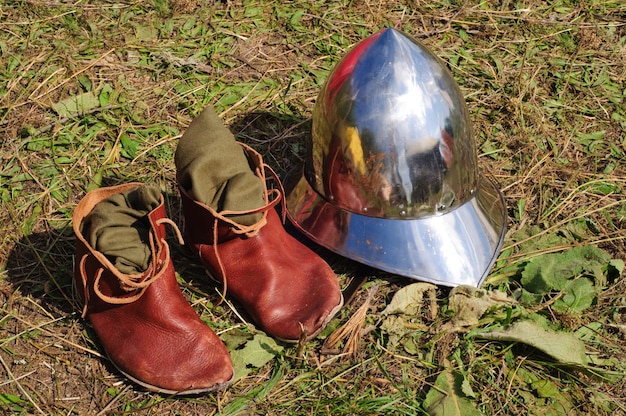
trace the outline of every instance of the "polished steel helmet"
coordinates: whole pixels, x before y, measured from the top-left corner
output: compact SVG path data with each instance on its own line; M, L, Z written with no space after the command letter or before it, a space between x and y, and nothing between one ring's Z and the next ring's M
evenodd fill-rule
M493 182L479 173L475 144L464 98L452 76L439 59L418 41L395 29L385 29L359 43L331 72L319 95L313 112L312 135L304 168L290 174L285 181L287 191L286 204L289 217L298 229L317 243L346 257L388 272L447 286L467 285L480 286L498 255L506 227L506 216L503 198Z

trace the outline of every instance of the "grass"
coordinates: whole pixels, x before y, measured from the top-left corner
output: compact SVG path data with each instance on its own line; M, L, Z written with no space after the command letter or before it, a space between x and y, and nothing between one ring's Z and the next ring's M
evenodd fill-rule
M626 259L626 109L626 7L618 0L494 2L418 1L294 1L279 3L261 0L198 3L184 0L119 2L50 2L5 0L0 7L0 321L0 406L9 414L441 414L430 404L440 392L463 408L488 414L626 414L626 367L626 284L618 262ZM368 280L322 335L299 352L296 346L282 345L263 365L247 365L247 374L225 391L202 396L175 398L145 392L122 377L107 360L90 326L82 320L71 285L73 245L70 218L75 205L89 189L130 181L155 182L165 194L169 216L180 221L180 206L174 182L173 156L179 136L205 106L212 103L238 138L258 149L281 177L303 159L314 100L330 69L355 43L388 26L396 26L419 39L447 63L467 100L479 151L481 169L497 177L508 206L509 226L503 250L483 289L503 293L515 302L492 306L472 324L451 330L459 312L449 308L453 293L441 286L423 307L402 316L404 327L393 327L383 311L397 291L414 282L368 269ZM219 298L199 267L187 261L185 251L172 240L182 290L203 319L225 339L241 339L232 352L249 344L258 333ZM524 318L583 342L590 361L578 366L565 365L522 339L507 341L480 338L484 334ZM586 246L598 247L610 261L582 263L582 271L544 292L530 291L529 267L556 267L548 255ZM358 268L337 256L322 251L346 287ZM332 332L342 329L346 335L331 350L325 343ZM588 306L566 302L573 296L591 300ZM355 314L350 327L341 327Z

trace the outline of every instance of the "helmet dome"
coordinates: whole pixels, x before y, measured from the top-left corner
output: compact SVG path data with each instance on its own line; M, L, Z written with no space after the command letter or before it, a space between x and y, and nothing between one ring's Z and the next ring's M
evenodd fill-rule
M490 269L502 243L506 223L504 201L494 183L480 174L472 131L464 98L452 75L437 57L418 41L395 29L385 29L361 42L343 58L331 72L320 92L313 113L312 132L304 167L288 179L287 211L292 222L314 241L344 256L380 269L418 279L451 286L462 284L480 285Z

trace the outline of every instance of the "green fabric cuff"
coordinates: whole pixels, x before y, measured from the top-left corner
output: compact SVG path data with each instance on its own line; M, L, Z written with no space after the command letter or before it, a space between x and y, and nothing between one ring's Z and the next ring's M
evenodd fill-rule
M224 210L247 211L256 209L266 205L263 196L265 187L260 178L255 175L242 148L235 140L234 136L223 124L210 105L198 116L194 119L180 140L175 155L175 161L178 181L183 188L188 191L193 199L209 206L219 212ZM233 215L229 217L242 225L252 225L261 219L262 214Z
M149 241L150 224L147 215L161 204L161 191L154 186L144 185L123 193L113 195L98 203L84 221L82 225L84 234L91 247L105 255L119 271L125 274L139 274L144 272L148 269L151 259L151 252Z

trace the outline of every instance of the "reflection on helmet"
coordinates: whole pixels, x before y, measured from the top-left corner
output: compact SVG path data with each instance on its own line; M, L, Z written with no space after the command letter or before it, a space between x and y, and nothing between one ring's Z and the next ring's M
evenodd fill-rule
M495 186L479 174L475 145L464 99L453 77L436 56L414 39L396 29L385 29L360 43L334 68L319 94L313 114L312 136L302 177L290 179L293 185L287 198L288 212L296 226L315 241L345 256L388 271L437 283L452 285L464 283L479 285L486 275L499 251L505 227L504 203Z
M321 92L314 111L312 152L306 175L317 191L340 207L367 215L385 218L417 218L454 207L467 201L477 186L476 152L462 94L449 72L431 52L404 34L392 29L387 29L369 38L351 51L332 73Z

